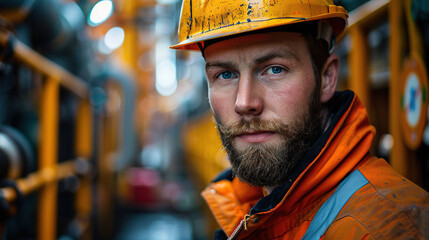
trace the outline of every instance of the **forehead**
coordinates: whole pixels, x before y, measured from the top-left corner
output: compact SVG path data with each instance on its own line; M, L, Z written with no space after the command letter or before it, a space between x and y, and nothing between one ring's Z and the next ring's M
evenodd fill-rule
M244 54L247 52L262 52L266 50L279 49L286 50L297 56L309 55L305 40L301 33L283 32L268 32L266 33L261 33L253 34L231 38L214 43L205 48L204 53L206 60L212 57L224 57L225 55L237 53Z

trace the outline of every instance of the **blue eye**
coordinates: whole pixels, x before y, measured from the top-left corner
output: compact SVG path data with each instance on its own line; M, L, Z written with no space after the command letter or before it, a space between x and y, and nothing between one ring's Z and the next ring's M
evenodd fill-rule
M267 73L272 74L279 74L283 72L284 70L283 68L278 66L273 66L275 67L270 67L267 71Z
M234 77L234 74L233 73L229 71L224 71L226 72L221 72L223 73L219 74L219 78L224 79L229 79Z

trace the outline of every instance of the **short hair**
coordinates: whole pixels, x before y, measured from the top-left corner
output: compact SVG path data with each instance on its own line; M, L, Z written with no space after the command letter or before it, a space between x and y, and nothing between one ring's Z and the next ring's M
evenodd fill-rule
M322 75L323 68L327 60L331 54L329 50L328 44L325 40L321 39L316 39L315 35L307 34L303 34L303 36L306 42L307 48L309 52L311 60L314 75L316 83L316 87L319 91L320 90L322 78L321 73Z

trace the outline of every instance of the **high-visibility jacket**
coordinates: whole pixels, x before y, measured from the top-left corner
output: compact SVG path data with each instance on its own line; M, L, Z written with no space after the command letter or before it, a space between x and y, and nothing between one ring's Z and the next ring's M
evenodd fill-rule
M372 156L369 152L373 139L375 128L370 125L365 108L352 91L336 92L328 104L331 115L329 126L310 149L305 157L298 165L286 183L276 188L268 195L264 196L263 188L251 186L231 175L230 169L222 173L204 190L202 194L222 229L215 234L216 239L256 239L390 239L429 239L429 194L419 187L395 172L385 160Z

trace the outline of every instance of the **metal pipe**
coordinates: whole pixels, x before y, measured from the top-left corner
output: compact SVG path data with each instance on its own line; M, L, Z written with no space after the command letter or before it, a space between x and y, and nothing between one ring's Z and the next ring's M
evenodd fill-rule
M82 98L88 98L89 88L87 84L81 79L73 75L63 68L55 63L47 59L38 53L31 49L23 43L17 39L13 39L14 51L14 57L21 62L27 65L31 68L54 80L58 82L63 86L78 96ZM6 46L11 37L11 35L0 30L0 45Z
M369 107L370 96L369 89L369 81L368 52L368 48L367 33L359 26L355 26L349 30L351 41L351 47L349 56L350 74L350 86L356 93L359 97L365 107Z
M57 157L58 147L59 105L59 80L57 79L49 78L45 80L41 97L40 122L39 161L39 169L44 170L48 178L53 179L56 174L54 170L58 160ZM56 240L57 196L58 187L57 182L46 181L46 183L39 192L37 222L38 226L37 239L50 240Z
M352 27L356 25L363 26L373 26L374 20L377 19L384 19L388 10L388 6L390 2L390 0L378 0L376 1L370 1L364 4L355 10L349 13L349 17L348 21L349 27Z
M399 100L401 96L400 81L400 77L401 61L402 57L401 53L403 44L402 37L405 34L401 31L402 1L400 0L392 0L389 7L389 14L390 34L389 43L390 61L389 66L391 75L389 91L389 130L392 135L394 141L390 156L390 163L394 169L395 169L401 174L406 177L410 177L411 175L409 167L405 159L410 159L411 152L407 148L401 134L400 109Z
M52 169L43 169L33 173L29 174L27 177L18 179L16 181L17 186L23 196L27 195L36 191L41 187L50 182L55 182L76 174L76 161L70 160L59 164ZM4 188L0 189L7 202L12 202L16 200L16 195L15 190L9 187Z
M92 207L92 195L93 190L91 182L92 178L92 175L90 171L90 164L88 160L91 156L93 149L92 143L93 127L92 108L88 100L81 100L79 104L76 121L76 127L75 148L77 156L85 158L79 161L79 173L84 175L83 176L80 181L79 187L77 190L75 203L77 220L82 227L82 237L88 236L91 231L91 225L90 223Z

